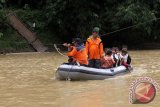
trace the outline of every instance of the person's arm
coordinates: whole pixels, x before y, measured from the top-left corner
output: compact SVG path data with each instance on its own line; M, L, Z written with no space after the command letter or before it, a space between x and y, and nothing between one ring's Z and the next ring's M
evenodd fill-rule
M71 47L71 44L64 43L63 46L68 47L68 51L72 51L73 47L72 45Z
M105 61L104 57L103 56L100 60L101 64L103 65Z
M115 64L115 61L112 57L112 63Z
M129 64L125 63L127 62L122 61L121 65L125 66L127 69L129 66Z
M103 57L104 56L103 43L101 41L100 46L100 57Z

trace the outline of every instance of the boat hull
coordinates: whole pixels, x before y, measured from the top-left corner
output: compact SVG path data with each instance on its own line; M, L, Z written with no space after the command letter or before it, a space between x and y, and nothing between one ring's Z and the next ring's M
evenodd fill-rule
M113 77L118 75L122 75L130 72L126 69L126 67L125 66L121 66L113 68L107 69L100 69L88 67L75 65L63 64L57 69L56 74L56 78L60 80L68 80L66 79L73 80L102 80Z

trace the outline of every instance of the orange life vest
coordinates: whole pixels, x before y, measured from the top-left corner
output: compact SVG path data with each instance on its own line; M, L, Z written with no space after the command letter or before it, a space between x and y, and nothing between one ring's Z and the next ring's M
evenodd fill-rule
M111 68L115 62L113 58L110 56L111 57L107 56L103 56L105 57L101 59L102 66L100 67L107 68Z
M77 61L81 64L89 65L88 64L87 56L86 49L84 48L78 51L77 50L75 46L73 46L71 51L66 54L70 57L73 57L74 61Z
M99 58L103 57L103 52L104 54L103 48L103 44L100 38L98 37L95 39L94 39L91 37L87 39L86 44L86 50L89 57L89 59L101 59Z

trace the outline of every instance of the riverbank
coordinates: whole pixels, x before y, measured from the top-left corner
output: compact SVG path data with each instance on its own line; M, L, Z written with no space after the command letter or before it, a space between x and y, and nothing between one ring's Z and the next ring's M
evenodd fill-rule
M11 47L13 48L9 47L11 48L6 47L6 48L4 47L0 49L0 54L4 54L9 53L17 54L21 53L19 54L28 53L26 54L31 53L39 53L41 52L36 52L32 47L32 46L26 43L24 48L24 46L18 46L21 48L19 48L16 46ZM150 42L146 43L144 43L138 46L134 47L135 46L131 47L128 47L130 51L143 50L160 50L160 43L152 42L148 43ZM54 48L53 44L47 45L48 49L49 47L48 51L45 52L56 52L55 48ZM67 50L65 48L61 46L60 48L62 52Z
M0 41L0 54L11 53L16 53L31 52L36 52L36 51L31 45L26 42L18 42L20 43L16 42L18 43L12 42L4 42ZM160 43L152 42L145 42L147 43L143 43L140 45L136 45L128 47L129 50L160 50ZM56 51L54 47L54 44L50 44L48 45L44 45L48 47L48 50L45 52L52 52ZM62 50L60 51L66 51L66 49L62 46L58 47ZM1 44L2 43L4 44Z

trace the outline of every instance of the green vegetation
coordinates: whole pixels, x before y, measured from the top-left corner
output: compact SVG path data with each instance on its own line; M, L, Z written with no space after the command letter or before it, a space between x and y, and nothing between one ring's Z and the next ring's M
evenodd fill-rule
M85 40L91 33L93 27L97 26L101 28L101 34L106 34L106 36L103 36L102 39L107 46L120 45L125 44L135 48L145 42L160 42L160 32L159 28L160 20L159 21L160 15L160 0L99 0L101 1L93 0L0 0L0 44L0 48L10 47L15 48L14 46L19 42L24 42L25 45L20 43L20 47L22 44L22 48L26 48L28 45L25 40L16 33L7 23L7 19L6 15L11 11L16 12L17 16L27 25L29 29L36 33L43 43L47 45L52 44L58 42L70 41L74 37L80 37ZM110 34L110 32L129 27L130 26L134 26L127 29L116 32ZM5 45L4 41L8 41ZM35 22L35 27L33 26ZM13 42L10 44L8 42Z

